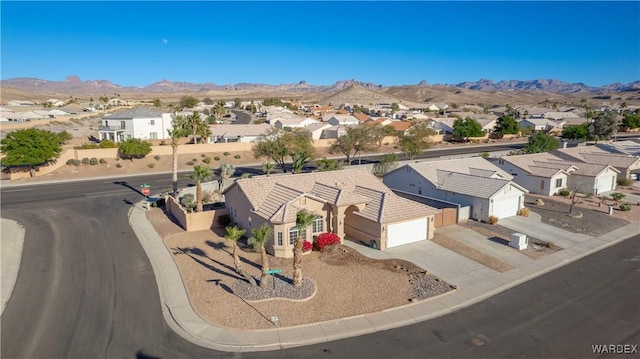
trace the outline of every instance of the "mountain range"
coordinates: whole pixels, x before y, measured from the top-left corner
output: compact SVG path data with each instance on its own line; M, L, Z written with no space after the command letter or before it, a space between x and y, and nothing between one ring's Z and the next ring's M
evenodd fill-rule
M302 81L292 84L283 84L277 85L246 83L220 85L208 82L198 83L162 80L143 87L121 86L106 80L91 80L83 81L77 76L69 76L63 81L53 81L34 78L14 78L0 81L0 87L4 89L12 89L36 93L91 94L132 93L172 93L222 91L262 90L267 91L282 91L292 93L331 93L343 90L355 85L371 90L382 90L385 86L369 82L362 82L354 79L338 81L332 85L312 85ZM521 91L559 93L600 93L636 91L640 90L640 80L627 84L616 83L598 87L589 86L582 83L569 83L553 79L519 80L500 81L496 83L489 79L480 79L479 81L454 84L437 84L432 86L458 88L490 92L505 91ZM423 79L416 85L406 85L408 86L427 87L431 86Z

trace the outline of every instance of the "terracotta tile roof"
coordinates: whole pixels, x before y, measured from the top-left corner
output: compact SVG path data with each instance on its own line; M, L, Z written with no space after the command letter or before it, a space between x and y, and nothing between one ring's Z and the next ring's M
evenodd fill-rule
M410 122L406 121L393 121L393 122L389 124L398 132L403 132L410 128L412 124Z
M366 121L371 118L371 116L363 113L355 113L352 115L358 119L358 120L362 122Z
M248 200L256 214L274 222L293 222L298 209L292 203L301 196L305 196L340 206L347 206L353 204L365 204L365 210L353 214L382 223L386 223L406 219L422 217L437 213L437 209L413 202L397 196L367 169L348 169L340 171L319 172L291 175L286 174L267 177L258 177L238 180L230 187L226 191L237 185Z

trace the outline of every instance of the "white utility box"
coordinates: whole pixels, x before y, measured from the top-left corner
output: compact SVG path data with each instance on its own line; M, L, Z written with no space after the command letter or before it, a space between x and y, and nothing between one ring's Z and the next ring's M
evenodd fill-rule
M528 241L526 235L521 233L513 233L511 237L511 240L508 245L519 250L527 249L528 245Z

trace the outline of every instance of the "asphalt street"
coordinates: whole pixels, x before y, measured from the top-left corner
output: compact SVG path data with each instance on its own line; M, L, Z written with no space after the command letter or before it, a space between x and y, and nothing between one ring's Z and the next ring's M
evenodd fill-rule
M1 318L2 358L351 358L355 357L378 358L514 358L591 358L591 344L640 344L640 236L634 238L536 279L478 304L441 318L402 328L324 344L273 352L251 353L223 353L206 350L187 342L172 332L163 320L158 293L150 263L128 224L126 215L131 203L143 198L138 192L140 183L150 183L153 191L171 188L170 174L129 177L120 181L103 179L65 184L46 184L24 187L2 187L1 215L23 224L26 230L22 262L13 294ZM180 185L185 186L189 183L181 174Z

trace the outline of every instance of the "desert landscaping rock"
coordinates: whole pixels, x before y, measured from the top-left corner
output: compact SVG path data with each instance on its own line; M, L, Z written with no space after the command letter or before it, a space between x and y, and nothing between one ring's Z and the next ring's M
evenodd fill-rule
M269 276L267 279L268 284L264 289L259 286L252 286L245 280L236 280L232 287L234 293L241 298L247 301L261 301L273 299L282 299L296 301L305 301L311 299L316 293L317 288L314 282L307 278L303 278L302 282L300 287L294 287L290 279L279 276ZM273 278L275 278L275 297L274 294L274 289ZM259 283L259 278L255 280Z
M409 301L414 302L430 298L442 294L446 293L454 289L454 286L430 274L424 273L416 275L410 275L410 282L412 282L413 286L410 290L409 295Z

